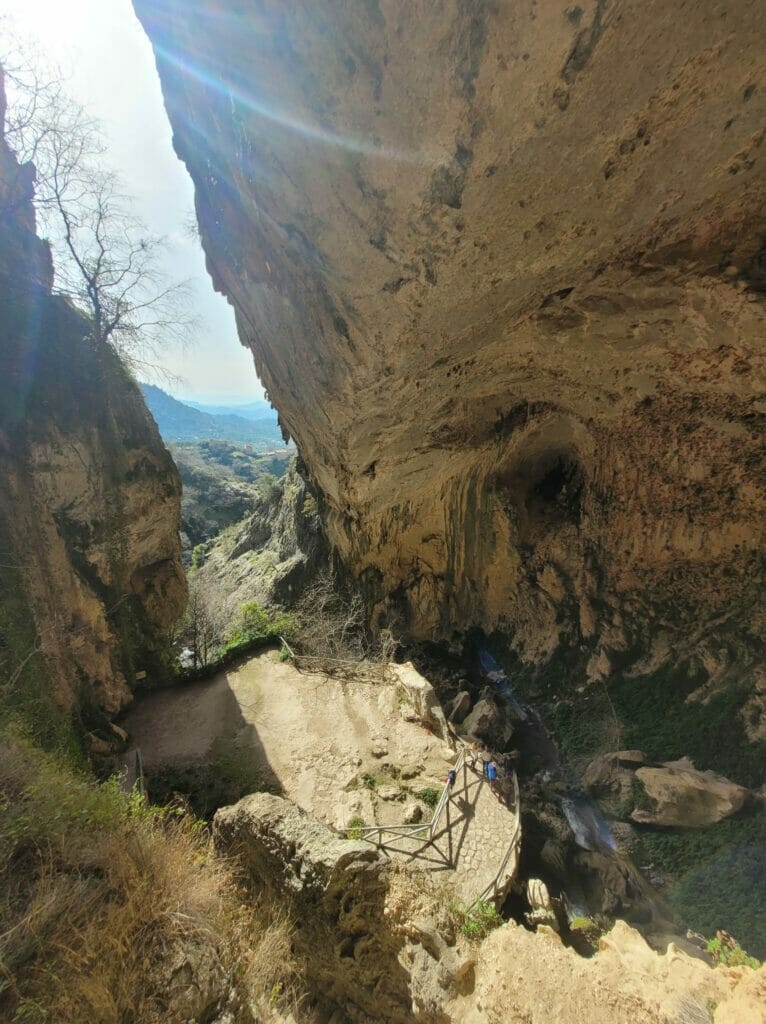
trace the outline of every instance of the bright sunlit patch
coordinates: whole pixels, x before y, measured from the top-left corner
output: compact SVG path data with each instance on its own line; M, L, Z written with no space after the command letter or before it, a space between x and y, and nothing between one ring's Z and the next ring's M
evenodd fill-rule
M10 15L13 27L24 35L42 42L56 60L64 57L71 48L88 37L91 27L98 18L99 0L0 0L0 12Z
M374 156L406 163L432 164L438 161L431 155L383 146L366 139L342 134L311 124L284 110L265 103L259 97L247 92L230 82L225 82L192 62L184 59L167 47L161 47L155 42L155 49L162 58L178 67L182 72L223 93L241 106L271 122L313 141L369 156Z

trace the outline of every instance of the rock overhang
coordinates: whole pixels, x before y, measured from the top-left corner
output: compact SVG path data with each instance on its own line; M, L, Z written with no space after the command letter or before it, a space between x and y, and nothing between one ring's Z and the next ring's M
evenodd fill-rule
M755 622L763 588L762 392L764 315L760 271L766 223L763 159L765 16L756 5L703 3L683 12L662 2L504 5L460 0L435 7L401 3L300 3L287 14L278 3L198 4L194 21L169 0L135 0L136 9L153 42L177 149L194 179L201 236L214 282L234 306L242 339L322 495L330 538L354 571L373 581L374 619L382 624L399 616L408 632L434 637L473 625L507 628L524 658L544 661L559 644L592 643L675 602L705 622L749 599L738 613L745 632L762 640ZM581 635L581 608L599 605L590 637Z

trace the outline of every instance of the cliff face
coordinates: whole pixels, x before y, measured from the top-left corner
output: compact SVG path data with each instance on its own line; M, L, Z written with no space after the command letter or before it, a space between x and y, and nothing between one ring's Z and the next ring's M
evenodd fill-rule
M133 0L154 46L176 148L194 178L198 219L211 275L236 310L240 335L324 499L329 537L364 583L381 624L395 612L415 635L443 637L472 625L506 630L523 661L540 664L566 649L592 678L606 675L618 661L650 670L669 656L693 654L713 674L745 670L762 649L764 630L764 371L766 14L756 2L668 4L661 0L494 4L483 0L299 2L286 15L277 0L200 1L192 18L173 0Z
M144 671L150 680L161 670L161 635L182 611L186 585L180 562L180 480L137 388L110 349L97 348L88 337L88 324L63 297L51 294L52 270L48 246L36 237L31 199L35 169L19 164L3 139L0 143L0 471L0 573L0 665L3 705L31 712L44 727L49 697L66 713L78 706L113 714L129 700L132 686ZM0 119L5 114L0 82Z

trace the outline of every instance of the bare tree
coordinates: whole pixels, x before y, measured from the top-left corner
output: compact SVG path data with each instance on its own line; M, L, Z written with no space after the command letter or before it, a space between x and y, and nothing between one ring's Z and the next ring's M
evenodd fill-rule
M42 230L46 233L53 251L57 290L68 295L89 317L94 342L113 346L129 366L157 370L156 355L170 341L187 341L198 321L190 312L189 282L171 282L161 268L166 241L150 233L132 211L130 198L121 191L118 176L104 169L105 142L98 124L64 94L59 75L41 72L34 62L20 57L6 69L12 102L6 115L6 137L22 165L35 164L35 202Z
M369 661L384 664L393 658L398 644L389 631L384 629L377 637L371 637L368 631L365 605L360 595L341 585L335 573L328 570L318 575L312 584L305 590L297 608L298 630L298 642L307 655L350 662Z
M185 615L182 621L182 634L192 653L194 668L207 666L215 655L222 642L223 633L215 605L211 598L209 590L196 576L192 575L189 580L189 596Z

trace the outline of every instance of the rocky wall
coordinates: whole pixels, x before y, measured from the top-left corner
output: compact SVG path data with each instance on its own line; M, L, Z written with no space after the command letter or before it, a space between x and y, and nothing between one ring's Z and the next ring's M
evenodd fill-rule
M365 585L376 621L419 636L444 638L473 626L505 632L524 664L540 665L562 653L586 679L604 678L619 664L647 672L667 660L695 657L713 679L748 676L762 654L764 633L764 384L766 13L757 2L669 4L661 0L604 0L498 3L481 0L310 0L285 7L274 0L199 0L192 19L176 0L133 0L155 50L175 147L194 180L201 237L214 283L235 308L240 336L322 496L329 538Z
M53 274L48 246L36 236L33 206L34 167L19 165L5 141L0 139L0 552L0 661L2 710L26 714L36 729L48 729L53 712L83 711L92 725L104 713L111 717L131 699L132 689L143 681L150 683L166 674L164 635L184 607L185 581L180 561L180 480L136 385L111 349L91 342L87 322L63 296L52 294ZM0 81L0 119L6 112Z

